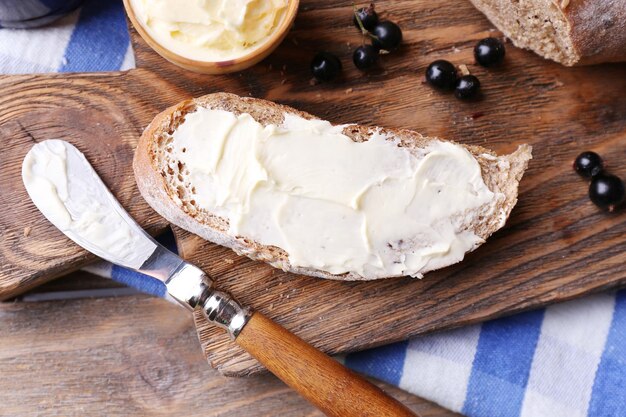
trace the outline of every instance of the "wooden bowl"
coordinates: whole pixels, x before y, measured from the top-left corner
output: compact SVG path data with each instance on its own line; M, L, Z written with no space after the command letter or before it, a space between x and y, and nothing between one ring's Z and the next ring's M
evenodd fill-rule
M295 19L299 4L299 0L289 0L285 14L279 25L263 43L263 44L244 55L233 59L222 61L200 61L187 58L177 54L159 44L143 27L139 22L131 6L131 0L123 0L125 10L135 29L151 48L164 58L176 65L191 71L207 74L224 74L239 71L250 67L258 63L272 53L285 38Z

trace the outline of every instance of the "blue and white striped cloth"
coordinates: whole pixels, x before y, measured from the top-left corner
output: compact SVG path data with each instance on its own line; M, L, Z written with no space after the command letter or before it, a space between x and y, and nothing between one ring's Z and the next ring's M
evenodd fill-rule
M545 309L516 315L459 329L421 337L408 341L349 355L346 359L347 365L354 369L381 379L457 412L476 417L551 417L600 416L613 417L626 416L626 289L614 294L600 294L552 306Z
M17 30L0 29L0 74L17 74L63 72L93 72L126 70L136 67L125 18L125 14L121 1L97 0L87 0L81 9L74 12L51 25L42 28Z
M448 331L349 355L344 360L349 367L385 381L458 412L474 417L573 417L577 416L610 417L626 416L626 290L611 294L600 294L538 310L459 329ZM0 30L0 72L7 73L111 71L132 68L134 63L122 7L119 2L89 0L82 9L51 27L34 30ZM148 288L137 274L106 263L100 263L90 267L91 271L137 287L152 294L160 293L161 288Z

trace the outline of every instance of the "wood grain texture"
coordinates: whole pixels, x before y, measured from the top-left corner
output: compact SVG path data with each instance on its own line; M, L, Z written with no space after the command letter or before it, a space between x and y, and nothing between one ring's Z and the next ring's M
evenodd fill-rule
M414 413L402 404L386 394L381 390L335 360L316 349L260 313L255 312L234 342L243 348L260 362L272 373L330 417L416 417Z
M5 148L0 155L0 293L4 297L78 266L88 258L49 226L26 198L18 175L21 159L30 141L54 137L67 138L85 151L99 173L139 222L154 232L164 225L141 200L130 176L132 149L140 131L160 110L187 97L222 91L277 101L339 123L352 122L418 130L422 133L507 152L524 142L533 144L535 158L521 184L520 200L507 225L461 264L426 276L425 280L401 279L368 283L336 283L282 273L268 266L238 257L228 250L189 238L181 239L184 255L202 266L243 301L275 319L306 340L328 352L347 352L449 327L458 326L626 284L626 217L623 211L609 215L596 209L586 197L586 184L571 171L571 162L581 150L591 149L603 154L612 172L626 178L623 162L626 155L626 66L617 64L573 69L563 67L508 45L505 66L489 70L473 65L472 48L476 40L492 34L488 21L467 2L434 3L424 0L379 1L376 6L384 17L397 21L405 32L402 51L382 58L381 68L365 75L351 65L351 51L362 39L350 21L351 1L304 0L294 27L285 42L266 61L242 73L220 76L199 75L181 70L155 54L135 35L134 43L139 69L117 74L10 76L0 78L0 127ZM481 79L484 94L481 101L466 103L433 91L422 82L426 66L438 57L465 64ZM247 374L260 368L211 329L201 328L201 336L210 353L209 360L225 374ZM338 54L345 65L342 79L334 83L310 85L309 61L314 52L324 49ZM32 228L28 237L24 237L24 227Z
M140 296L33 303L20 302L0 304L0 417L62 416L67 417L178 416L201 417L249 416L322 417L321 413L270 374L243 379L225 378L208 367L202 355L191 319L185 311L164 301ZM393 387L376 383L423 417L452 417L457 415ZM75 282L91 280L85 273L75 273L70 287L75 289ZM57 290L63 289L64 277L55 284Z

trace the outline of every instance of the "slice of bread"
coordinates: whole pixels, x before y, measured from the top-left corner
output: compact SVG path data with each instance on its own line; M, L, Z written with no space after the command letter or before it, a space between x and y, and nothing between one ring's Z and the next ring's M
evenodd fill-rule
M531 50L542 56L567 66L626 61L626 0L471 0L475 7L485 14L493 24L519 47Z
M172 160L173 154L171 148L172 135L188 114L200 107L231 112L238 115L246 113L262 125L281 125L287 112L311 121L314 116L288 107L264 100L240 97L232 94L217 93L181 102L160 113L143 132L136 150L133 166L139 190L148 203L160 214L172 223L215 243L229 247L239 254L244 254L253 259L265 261L278 268L296 273L331 279L350 280L360 280L371 279L354 272L335 275L319 269L296 267L290 264L288 253L281 248L264 245L244 236L234 236L228 233L229 227L228 219L222 218L198 206L193 197L193 188L183 180L185 167L178 161ZM489 150L475 146L464 146L479 163L485 185L500 197L492 214L472 213L473 222L464 226L480 238L481 242L503 226L517 200L518 185L531 157L531 147L523 144L512 154L499 157ZM374 131L384 133L387 139L397 142L398 146L414 150L422 149L438 139L425 137L413 131L376 128L356 125L345 125L342 133L357 143L367 141Z

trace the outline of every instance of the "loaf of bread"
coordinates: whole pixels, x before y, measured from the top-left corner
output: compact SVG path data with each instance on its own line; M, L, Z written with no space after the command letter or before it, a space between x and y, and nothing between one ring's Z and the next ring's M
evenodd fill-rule
M531 50L544 57L568 66L626 61L626 0L471 0L474 5L489 18L492 23L519 47Z
M283 270L330 279L363 280L407 275L420 276L427 271L440 268L461 260L466 251L473 250L503 225L517 201L518 184L531 157L531 147L523 145L510 155L497 156L492 152L478 146L464 146L433 138L425 137L413 131L376 128L356 125L333 126L306 113L268 101L221 93L184 101L157 115L141 136L134 158L134 170L140 193L153 208L170 222L215 243L232 248L235 252L263 261ZM428 148L436 144L457 149L475 165L479 180L493 198L488 204L468 210L449 208L456 219L452 222L445 221L456 228L454 232L472 236L471 246L461 252L460 257L439 259L409 271L399 268L361 270L360 266L337 273L336 269L295 264L285 248L256 241L254 237L232 233L227 205L220 206L221 214L216 214L216 209L204 205L197 193L205 184L199 184L184 161L175 155L188 155L192 150L186 146L181 150L187 154L176 154L176 136L187 122L195 126L199 141L206 144L213 133L214 122L197 130L198 122L194 117L207 110L225 111L226 116L236 115L260 126L261 131L276 131L287 124L286 119L304 122L315 121L321 129L330 127L343 136L337 139L349 145L370 143L393 152L416 155L412 163L427 156ZM396 236L395 241L383 241L387 258L404 260L415 248L410 247L409 241L418 246L427 244L420 236ZM325 234L330 240L345 239L345 236L333 236L333 228L319 223L319 213L300 213L303 222L318 222L313 234ZM200 154L200 164L214 164L214 154L219 153L224 157L229 150L206 148L206 158ZM454 166L445 166L443 171L438 171L436 154L426 175L447 176ZM333 180L329 172L316 172L325 179L320 188L323 193ZM286 188L288 192L303 193L305 199L315 195L314 191L300 190L305 186ZM302 174L306 167L297 164L295 170L286 174L287 181ZM305 162L314 155L282 154L279 158L292 158ZM375 201L375 208L384 211L386 201ZM276 169L285 169L285 162L271 161ZM233 166L246 164L242 154L241 161L225 161ZM448 184L452 188L444 189L443 193L456 193L455 184ZM370 163L374 165L380 163L376 151ZM394 227L403 234L404 225L400 224ZM420 206L429 206L430 201L420 201ZM327 142L319 141L309 151ZM344 155L346 164L350 164L350 155ZM405 188L399 193L406 194L412 191ZM236 178L234 184L242 183L242 178ZM269 172L268 179L260 182L273 181ZM233 139L244 140L240 134ZM313 219L307 219L308 214L315 215ZM246 151L239 146L237 153ZM384 234L388 231L383 221ZM286 140L283 135L277 141ZM437 183L437 177L429 181ZM429 219L414 219L423 222ZM340 183L344 178L336 178ZM343 158L336 163L342 164Z

